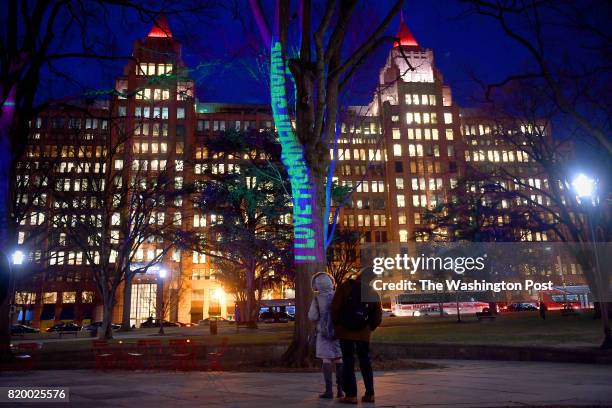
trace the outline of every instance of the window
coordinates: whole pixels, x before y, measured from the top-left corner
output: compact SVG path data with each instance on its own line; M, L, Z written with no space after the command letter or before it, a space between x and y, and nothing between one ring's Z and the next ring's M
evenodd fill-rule
M405 189L404 188L404 179L402 178L396 178L395 181L396 189L401 190Z
M402 151L401 146L400 144L394 144L393 146L393 150L394 156L399 157L402 155Z
M193 226L196 227L205 227L206 225L206 216L201 214L194 214L193 219Z
M177 189L181 189L183 186L183 177L175 177L175 188Z
M76 292L63 292L62 295L62 303L75 303L76 301Z
M192 263L197 264L202 264L206 263L206 255L202 253L196 252L198 251L193 251L192 258Z
M398 128L393 128L392 131L392 138L395 140L399 140L400 138L400 129Z
M403 225L405 225L407 220L405 212L398 212L398 224Z
M178 108L177 109L177 119L184 119L185 117L185 109L180 107Z
M451 124L453 123L453 119L452 114L453 113L447 112L445 113L444 114L444 123L447 124Z
M408 242L408 231L404 229L400 230L399 231L399 241L402 242Z
M45 304L55 304L57 301L57 292L44 292L42 296L42 303Z
M403 171L403 163L400 161L395 161L395 165L394 165L396 174L397 173L402 173Z
M446 129L445 131L445 135L447 140L454 140L454 136L453 129Z
M398 195L396 196L397 206L399 208L404 208L405 206L405 196L403 195Z

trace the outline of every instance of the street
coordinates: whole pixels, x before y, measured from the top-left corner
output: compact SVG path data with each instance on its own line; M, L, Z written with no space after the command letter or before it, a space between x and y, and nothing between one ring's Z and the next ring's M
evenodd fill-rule
M389 372L378 372L375 379L377 403L370 406L389 407L455 407L556 406L612 406L612 371L609 366L553 363L521 362L429 360L443 367L433 369ZM70 406L94 407L131 407L138 406L161 407L318 407L338 406L335 401L320 400L316 397L322 388L321 375L317 373L251 373L229 372L214 373L198 372L183 373L167 372L105 372L77 370L73 371L39 371L28 373L1 373L0 380L3 386L48 386L68 386L70 390Z

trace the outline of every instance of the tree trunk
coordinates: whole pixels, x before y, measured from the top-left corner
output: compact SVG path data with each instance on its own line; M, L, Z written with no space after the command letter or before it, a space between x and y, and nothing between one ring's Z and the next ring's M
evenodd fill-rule
M283 363L292 367L305 367L312 366L314 362L314 351L313 342L308 342L313 334L313 325L308 319L307 313L312 298L311 279L312 275L317 272L318 266L314 263L308 263L306 264L297 264L295 267L295 310L296 308L293 338L291 344L282 357Z
M125 277L123 295L122 321L122 322L120 331L129 331L131 328L130 324L131 304L132 288L132 284L133 276L129 272Z
M309 192L305 194L294 196L294 220L303 218L304 214L298 211L306 205L299 200L308 198L307 205L311 206L311 223L309 227L313 235L304 234L305 220L294 222L295 246L295 305L296 311L293 338L289 347L283 356L284 363L289 366L302 367L312 366L314 362L314 342L309 341L313 333L313 326L307 316L312 298L311 278L316 272L325 271L325 261L321 226L323 214L323 207L319 204L321 195L317 193L316 184L311 181Z
M108 340L113 338L112 327L111 325L112 321L113 312L114 304L113 296L107 296L104 303L103 310L103 321L98 333L98 338L101 339Z
M12 88L7 98L0 108L0 251L0 353L2 358L7 357L10 352L9 346L10 342L10 322L9 315L10 311L11 287L10 250L14 240L13 227L11 219L11 212L13 195L10 187L12 182L12 167L13 159L12 154L11 131L15 117L15 88Z
M254 276L255 271L250 266L246 272L246 298L245 317L247 318L248 328L256 328L256 324L255 322L256 318L255 309L254 311L255 301Z
M612 349L612 333L610 325L609 314L609 310L610 306L609 302L600 302L601 317L602 321L604 337L601 346L602 349L608 349L606 350Z

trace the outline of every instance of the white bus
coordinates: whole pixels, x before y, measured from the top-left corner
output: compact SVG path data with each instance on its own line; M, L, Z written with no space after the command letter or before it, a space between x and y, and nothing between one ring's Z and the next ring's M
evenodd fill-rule
M490 307L488 302L480 301L474 299L479 293L460 294L458 299L455 293L424 293L399 294L391 297L391 312L396 316L427 316L440 315L440 307L442 310L442 315L456 315L458 310L460 314L472 314L478 312L482 312Z

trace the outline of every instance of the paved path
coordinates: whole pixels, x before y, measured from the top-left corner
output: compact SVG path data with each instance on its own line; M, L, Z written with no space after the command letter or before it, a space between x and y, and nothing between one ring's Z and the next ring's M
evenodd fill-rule
M460 361L437 361L444 367L434 369L377 373L375 380L377 389L377 403L362 406L393 407L488 407L517 406L568 406L583 405L612 407L612 368L607 366L549 363ZM315 397L321 388L321 376L315 373L211 373L133 372L101 372L77 370L73 371L40 371L29 373L0 373L0 385L5 386L70 386L71 406L93 407L237 407L340 407L335 401L322 401Z

